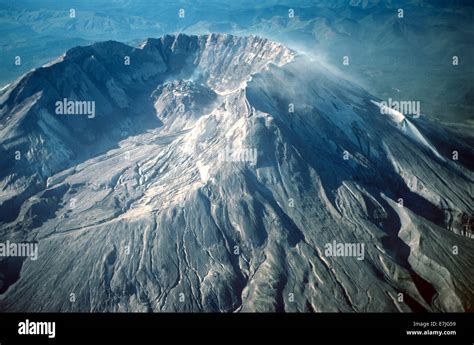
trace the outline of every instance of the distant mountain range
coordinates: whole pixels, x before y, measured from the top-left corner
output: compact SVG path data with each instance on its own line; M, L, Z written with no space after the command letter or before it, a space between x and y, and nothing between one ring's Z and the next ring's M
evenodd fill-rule
M52 59L72 47L110 39L133 45L144 37L156 37L171 32L184 32L190 34L205 34L215 32L242 35L256 34L282 43L291 48L316 55L378 97L420 101L423 115L456 125L473 121L474 91L472 86L474 58L472 47L474 40L473 14L474 8L472 1L423 1L411 0L391 1L387 0L333 1L260 1L257 5L251 1L228 2L216 1L197 1L177 3L172 1L162 1L157 5L145 0L131 1L126 0L82 2L70 0L61 2L20 0L14 3L2 0L0 4L0 31L4 37L0 57L0 83L9 83L29 70ZM341 64L345 55L351 59L349 65ZM20 66L15 65L15 56L23 58ZM453 67L452 56L457 56L459 64ZM70 9L75 9L75 18L70 17ZM403 9L403 18L398 17L398 9ZM178 16L180 8L184 10L183 17ZM294 16L289 16L290 9Z

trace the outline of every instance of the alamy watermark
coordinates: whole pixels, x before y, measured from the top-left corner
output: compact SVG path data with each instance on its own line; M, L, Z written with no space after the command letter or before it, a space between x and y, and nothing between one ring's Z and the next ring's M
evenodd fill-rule
M0 257L28 257L33 261L37 260L38 256L38 243L30 243L26 242L18 243L7 241L3 243L0 242Z
M56 327L56 322L46 322L30 321L28 318L24 321L18 323L18 335L46 335L50 338L55 338L56 332L55 333Z
M399 101L393 100L389 97L388 102L384 101L380 102L380 110L381 114L389 114L390 109L396 110L404 115L412 115L415 119L420 117L420 101Z
M227 162L247 162L252 165L256 165L257 161L257 150L254 148L246 148L232 149L227 146L224 151L222 155L221 160Z
M58 115L87 115L88 118L95 118L95 101L81 101L75 100L75 101L65 98L61 101L57 101L55 104L55 113Z
M357 257L358 261L364 260L365 256L365 247L364 243L339 243L334 240L333 242L325 244L325 256L340 257Z

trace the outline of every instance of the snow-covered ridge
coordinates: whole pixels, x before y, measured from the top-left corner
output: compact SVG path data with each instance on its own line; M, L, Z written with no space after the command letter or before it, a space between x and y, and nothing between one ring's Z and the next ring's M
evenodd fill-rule
M379 107L381 114L386 115L396 126L400 130L406 135L415 141L428 149L438 158L443 161L445 161L445 159L438 151L422 134L416 127L405 115L398 111L382 104L378 102L371 100L371 102Z

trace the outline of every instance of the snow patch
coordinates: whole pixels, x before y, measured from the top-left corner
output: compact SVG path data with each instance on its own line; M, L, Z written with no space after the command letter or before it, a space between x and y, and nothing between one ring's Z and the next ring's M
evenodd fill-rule
M380 108L382 114L388 115L388 116L397 126L404 134L428 149L438 158L443 161L446 161L437 150L421 133L416 127L416 126L409 121L403 114L389 107L385 106L378 102L371 100L372 103L376 105Z
M387 115L394 122L398 124L402 122L406 119L404 115L398 111L395 110L378 102L371 100L372 103L376 105L380 108L382 114Z
M209 181L210 173L210 166L204 164L200 161L197 161L196 164L197 167L200 175L201 180L203 183L207 183L208 179Z

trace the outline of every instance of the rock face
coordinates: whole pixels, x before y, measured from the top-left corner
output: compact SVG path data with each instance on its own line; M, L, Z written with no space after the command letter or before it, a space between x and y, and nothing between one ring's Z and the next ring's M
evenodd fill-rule
M472 171L452 160L444 145L451 138L439 126L425 125L423 119L381 115L380 103L361 88L332 74L324 67L276 43L261 38L211 34L201 36L171 35L145 41L138 49L111 41L72 49L54 63L29 73L0 92L1 157L0 162L0 240L37 242L39 259L0 258L0 311L461 311L474 310L472 218ZM95 102L95 117L56 114L55 103L64 99ZM473 154L467 144L457 154Z

